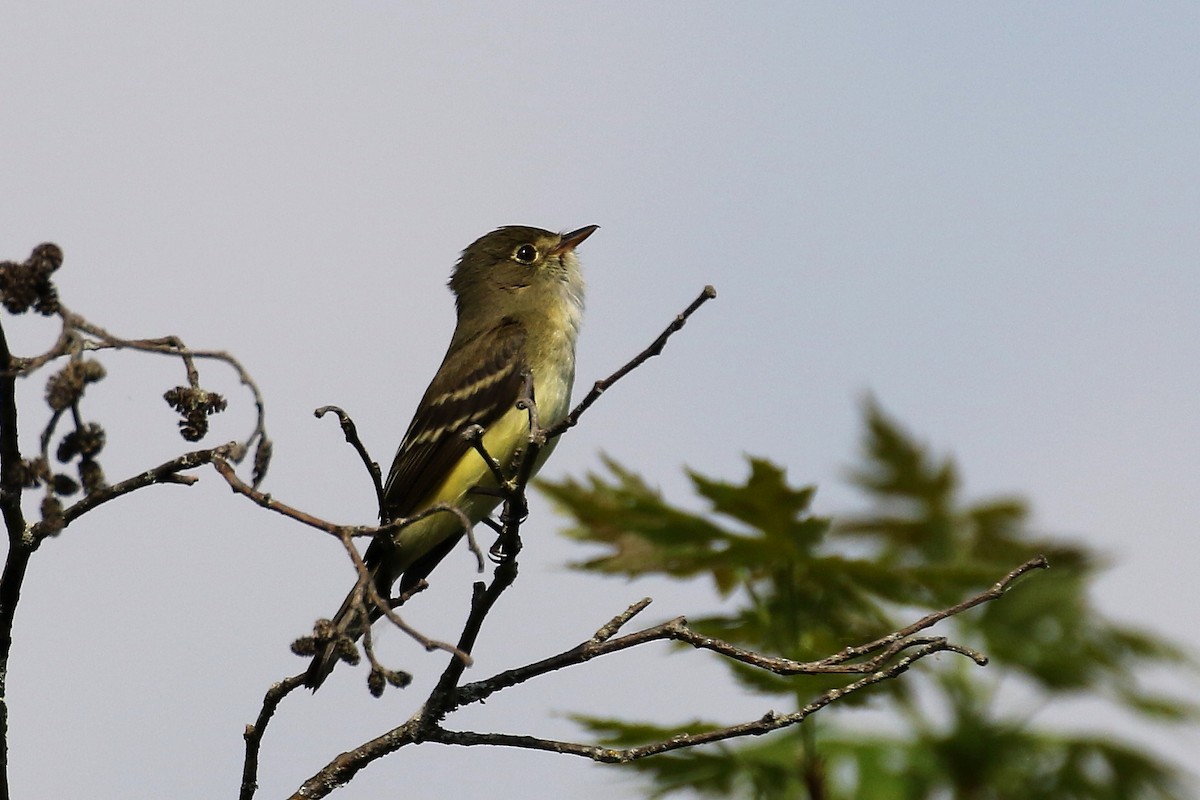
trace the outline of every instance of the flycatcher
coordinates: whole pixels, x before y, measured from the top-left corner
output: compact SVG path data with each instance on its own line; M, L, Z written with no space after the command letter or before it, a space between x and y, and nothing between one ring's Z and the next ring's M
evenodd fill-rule
M494 476L478 452L463 438L462 431L473 424L483 427L482 445L508 475L518 466L529 432L528 412L516 407L527 373L531 375L539 422L548 428L568 414L575 369L575 346L583 310L584 281L574 249L599 227L593 225L562 234L525 226L502 227L480 238L463 252L448 283L456 298L457 324L444 360L420 402L392 464L384 487L383 522L411 516L438 504L454 505L474 524L488 516L499 503ZM364 557L376 589L386 599L398 579L401 593L415 586L454 548L465 532L459 515L443 511L423 518L391 536L373 540ZM353 590L332 620L335 634L357 639L382 613L368 602L369 620L353 605ZM339 660L331 642L314 656L305 681L314 691L321 685ZM554 448L554 440L540 451L535 471Z

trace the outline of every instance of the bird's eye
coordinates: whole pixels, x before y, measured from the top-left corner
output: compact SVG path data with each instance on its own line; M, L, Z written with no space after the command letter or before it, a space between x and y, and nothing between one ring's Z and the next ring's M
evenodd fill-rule
M531 264L538 258L538 251L536 247L531 244L523 244L516 249L513 256L515 260L523 264Z

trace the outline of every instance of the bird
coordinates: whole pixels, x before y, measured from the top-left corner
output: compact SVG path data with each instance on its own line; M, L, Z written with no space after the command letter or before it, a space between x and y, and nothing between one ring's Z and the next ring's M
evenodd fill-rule
M575 349L584 309L584 279L575 249L599 228L591 225L564 233L526 226L503 226L479 238L463 251L448 282L456 303L456 326L443 360L416 409L387 474L380 510L383 523L410 517L441 503L455 506L473 526L491 514L501 500L492 470L463 434L470 425L482 428L482 446L508 476L518 466L529 435L529 411L517 405L530 376L539 424L549 428L568 415L575 372ZM391 535L380 534L369 545L363 558L375 589L386 599L398 580L401 595L416 586L448 555L465 533L463 518L443 511L426 516ZM331 621L332 636L323 636L305 675L305 684L316 692L340 660L338 639L356 640L383 613L368 602L368 619L364 621L353 588ZM533 470L539 468L553 448L556 438L540 450Z

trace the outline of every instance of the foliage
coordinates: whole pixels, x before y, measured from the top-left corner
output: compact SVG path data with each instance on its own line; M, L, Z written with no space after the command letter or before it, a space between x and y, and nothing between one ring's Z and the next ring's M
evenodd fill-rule
M793 488L781 467L752 457L747 480L733 484L690 472L692 484L712 512L696 514L670 505L655 488L610 459L607 474L541 485L573 521L568 535L604 547L603 553L576 568L631 577L657 574L679 579L708 579L731 610L691 622L694 627L753 649L809 661L897 629L919 610L949 606L1031 557L1046 554L1053 569L996 603L949 621L956 641L981 648L993 661L984 671L963 662L943 662L917 687L911 680L889 681L857 701L888 712L889 722L864 733L843 724L847 702L793 729L747 743L725 744L637 762L657 798L685 788L706 796L845 798L905 800L924 798L1169 798L1181 796L1186 777L1180 768L1117 738L1066 732L1041 724L1033 712L1058 699L1095 698L1157 722L1195 723L1198 709L1176 698L1151 695L1133 677L1150 666L1195 669L1181 648L1153 634L1109 622L1088 601L1088 589L1101 564L1095 553L1080 544L1030 534L1025 505L1015 498L965 504L953 461L932 456L871 402L866 407L865 453L851 480L867 498L867 512L832 522L810 514L814 487ZM801 706L821 690L849 681L831 676L784 678L730 665L744 688ZM580 716L579 721L613 746L629 746L714 724L698 721L675 728ZM1006 683L1003 704L997 698L1002 680Z

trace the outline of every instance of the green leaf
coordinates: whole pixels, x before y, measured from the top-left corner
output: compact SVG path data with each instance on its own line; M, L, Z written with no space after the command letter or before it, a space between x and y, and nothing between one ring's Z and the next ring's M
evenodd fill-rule
M693 471L687 472L698 493L710 501L714 511L744 523L762 534L761 539L789 541L797 553L808 553L821 539L825 529L823 524L812 524L806 518L815 491L814 487L791 488L787 483L785 470L763 459L749 458L751 473L744 483L736 484L713 480Z
M1153 800L1183 796L1184 773L1177 767L1114 737L1069 735L1042 729L996 705L997 684L1021 682L1050 708L1058 698L1096 697L1151 722L1195 725L1200 718L1198 704L1140 689L1138 676L1146 667L1167 667L1194 678L1198 666L1182 647L1150 632L1113 623L1096 610L1089 596L1103 558L1083 544L1029 533L1027 504L1012 496L967 503L962 497L957 469L948 457L934 456L871 401L866 404L863 460L850 474L864 496L863 508L831 522L810 514L814 488L790 486L783 467L752 457L745 480L727 481L688 471L694 487L711 511L697 514L670 504L640 476L606 457L606 474L540 485L573 523L568 534L603 551L577 567L602 572L709 580L725 601L725 609L690 621L697 631L759 652L809 662L901 629L932 609L945 609L982 590L1022 562L1042 553L1053 569L1023 578L1002 598L943 621L931 633L982 649L991 659L985 671L956 656L927 661L905 676L839 700L799 726L750 741L734 740L635 762L656 798L684 790L705 796L760 798L855 798L859 800L938 800L942 798L1049 800ZM828 689L848 684L854 675L783 676L724 660L736 685L797 709ZM716 723L695 721L682 726L577 718L605 743L624 747L704 729ZM890 735L841 727L845 709L867 706L888 711ZM1045 709L1034 720L1054 719Z

